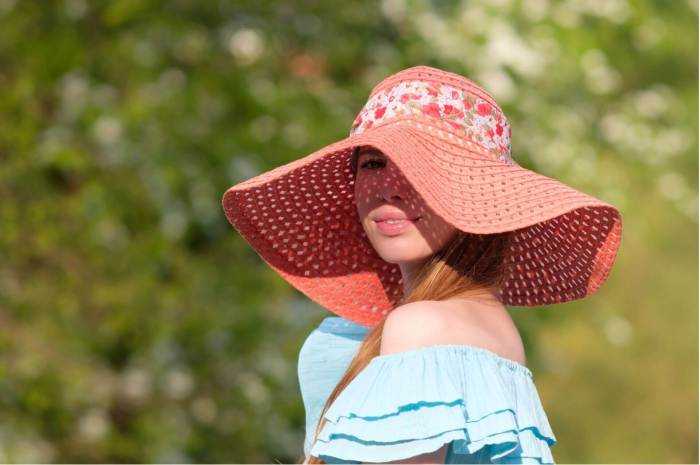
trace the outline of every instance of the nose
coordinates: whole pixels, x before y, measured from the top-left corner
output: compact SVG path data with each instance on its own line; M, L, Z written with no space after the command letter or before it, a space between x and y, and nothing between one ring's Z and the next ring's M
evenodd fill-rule
M402 197L400 191L400 187L396 179L392 176L386 176L380 181L378 189L378 193L380 200L390 203L401 201Z
M395 203L401 200L401 198L398 194L386 195L382 194L380 199L388 203Z

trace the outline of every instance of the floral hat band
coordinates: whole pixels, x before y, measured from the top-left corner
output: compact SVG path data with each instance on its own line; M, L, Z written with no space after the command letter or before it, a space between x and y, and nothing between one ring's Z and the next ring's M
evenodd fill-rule
M451 129L458 135L468 138L484 148L498 160L511 164L516 164L511 155L511 126L502 111L489 96L446 84L423 80L409 80L374 91L354 121L350 132L351 136L359 135L369 128L396 117L414 114L429 117Z

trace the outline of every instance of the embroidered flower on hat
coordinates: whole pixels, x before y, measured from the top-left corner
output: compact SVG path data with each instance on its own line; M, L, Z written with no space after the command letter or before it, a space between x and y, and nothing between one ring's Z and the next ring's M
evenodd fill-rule
M398 116L412 114L424 115L446 125L460 135L469 138L486 149L500 160L510 164L517 164L511 157L511 127L505 116L500 110L487 101L462 89L448 85L419 80L402 81L394 86L380 91L371 97L357 116L351 128L350 136L360 134L371 127Z

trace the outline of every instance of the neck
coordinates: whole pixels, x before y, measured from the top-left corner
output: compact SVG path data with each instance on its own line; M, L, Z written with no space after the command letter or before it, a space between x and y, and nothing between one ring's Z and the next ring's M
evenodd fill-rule
M501 301L495 292L491 290L486 288L480 289L475 289L464 292L454 296L447 300L457 300L478 301L481 303L493 303L498 305L502 305Z

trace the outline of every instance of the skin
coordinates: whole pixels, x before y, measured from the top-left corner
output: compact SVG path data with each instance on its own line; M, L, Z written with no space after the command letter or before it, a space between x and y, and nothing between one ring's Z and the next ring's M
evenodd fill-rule
M408 293L422 264L433 254L441 249L458 230L432 211L390 158L374 148L364 147L359 151L354 189L359 218L370 242L380 257L390 263L399 264L405 292ZM438 323L431 318L424 320L426 307L409 303L398 318L394 314L382 335L382 353L401 351L416 341L407 341L406 334L413 334L420 339L427 335L439 334L440 343L464 344L485 347L503 356L525 364L524 351L517 329L506 309L494 293L487 289L478 289L468 291L454 298L443 301L430 301L429 311L438 310L444 318ZM387 203L402 211L410 218L421 217L400 235L388 236L380 232L372 218L377 209ZM402 460L384 463L425 463L436 464L443 463L449 446L445 445L436 451ZM434 342L421 340L420 345L429 345ZM385 336L388 327L390 333L398 336ZM427 329L415 332L415 326Z
M368 239L380 257L387 262L398 264L402 275L404 292L408 293L420 268L430 256L439 250L457 233L457 229L433 212L404 176L394 162L380 151L371 147L363 147L358 154L354 189L357 212ZM524 363L524 355L519 337L512 337L517 331L507 311L495 295L489 289L476 289L461 294L458 298L437 302L431 302L436 310L456 316L451 325L440 332L444 342L463 343L466 337L466 344L487 347L504 356ZM399 235L389 236L381 233L372 219L378 208L388 204L402 211L410 218L421 217L418 221L412 224ZM448 448L446 444L435 451L406 459L384 463L405 464L433 464L444 463ZM516 341L515 348L503 348L503 340Z
M457 229L444 220L428 207L425 202L400 171L393 161L380 151L370 147L365 147L360 150L357 163L357 173L354 186L356 203L359 217L370 242L378 254L387 262L400 265L405 294L409 292L419 269L430 256L440 249L457 233ZM402 211L410 218L421 217L399 236L388 236L381 233L372 219L373 214L379 207L389 204ZM483 297L490 301L497 300L494 294L486 290L475 290L463 296Z
M419 269L430 256L440 249L457 233L457 229L437 215L425 202L392 160L377 149L368 146L361 148L358 155L354 191L359 218L370 242L380 257L387 262L399 264L405 293L409 292ZM443 316L452 318L446 329L440 331L444 339L459 343L468 333L475 337L474 332L479 328L483 329L482 333L493 335L492 341L481 340L499 354L525 364L524 350L517 330L507 310L493 290L485 288L470 290L446 300L430 302L432 307L440 309ZM402 211L410 218L421 217L399 235L388 236L380 232L372 218L377 209L388 204Z

